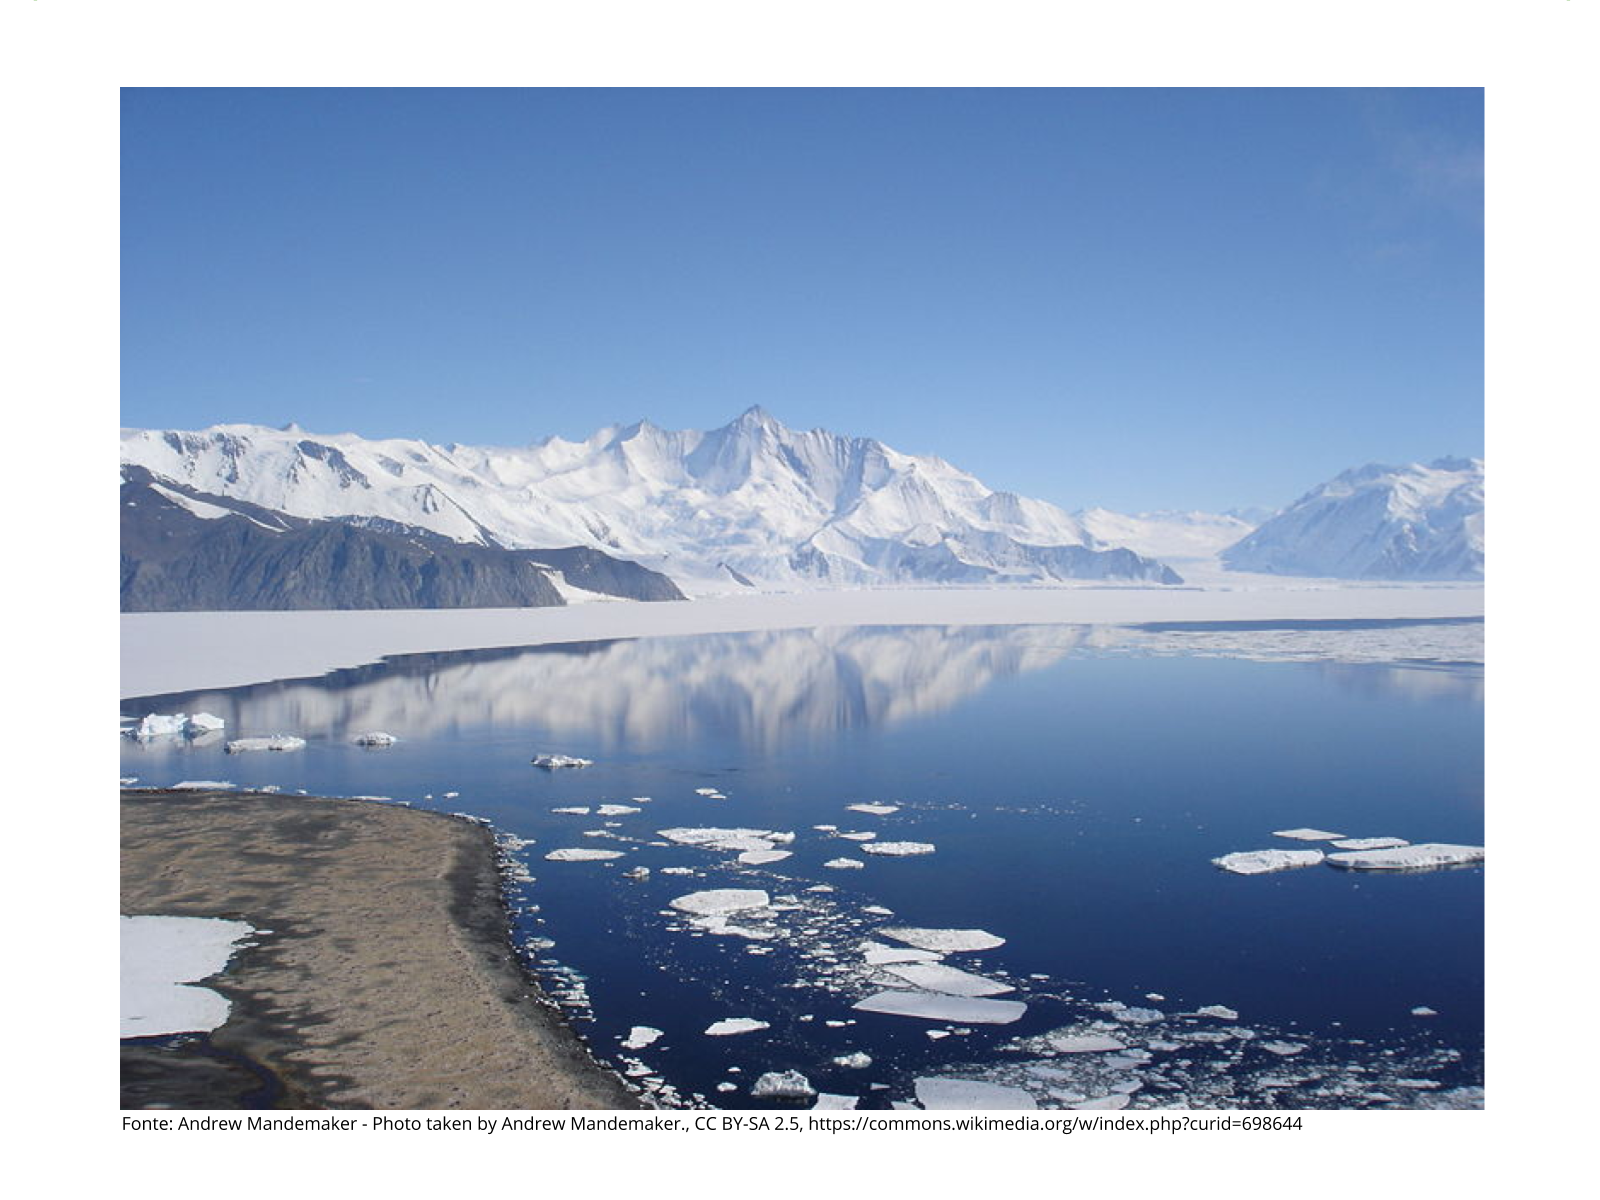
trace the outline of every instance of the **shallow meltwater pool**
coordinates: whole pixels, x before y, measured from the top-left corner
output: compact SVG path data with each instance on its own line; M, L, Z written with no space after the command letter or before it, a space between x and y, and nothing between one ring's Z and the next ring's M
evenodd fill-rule
M1455 648L1481 644L1481 622L1358 622L1312 630L1221 626L1118 630L1080 626L831 628L410 655L316 679L123 701L123 719L208 713L224 725L156 723L123 743L123 776L147 787L205 780L318 795L367 796L484 817L501 836L518 946L591 1047L658 1103L748 1107L1401 1107L1479 1105L1483 1078L1483 863L1389 870L1381 855L1453 861L1420 848L1483 846L1483 669ZM1213 861L1250 851L1294 851L1244 860L1280 868L1240 874Z

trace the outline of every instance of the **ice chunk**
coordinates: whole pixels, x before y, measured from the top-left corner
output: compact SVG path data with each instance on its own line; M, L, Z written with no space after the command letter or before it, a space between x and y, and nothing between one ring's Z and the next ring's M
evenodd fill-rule
M124 731L126 735L137 740L151 740L158 737L177 736L183 732L187 718L185 714L165 715L151 713L139 720L137 724Z
M866 803L855 803L844 806L850 810L875 815L888 815L898 811L901 806L888 804Z
M747 828L678 827L656 831L660 836L672 842L714 850L745 852L772 849L775 844L787 844L793 836L767 830Z
M707 932L721 936L737 936L759 941L771 940L777 936L774 931L737 925L730 922L726 915L714 914L708 916L693 918L690 924Z
M181 791L232 790L237 788L236 784L228 781L206 780L186 780L172 784L168 790Z
M879 905L866 905L860 910L864 913L875 915L890 916L894 916L894 911L886 907Z
M597 815L608 816L625 815L642 811L638 807L619 804L610 803L600 805L596 811Z
M841 838L861 842L874 840L877 836L876 832L865 831L863 832L840 832L836 835Z
M1059 1053L1096 1053L1121 1051L1126 1048L1124 1043L1113 1037L1102 1035L1086 1034L1082 1035L1052 1036L1047 1039L1047 1044Z
M767 1072L760 1076L751 1088L750 1094L754 1097L809 1099L817 1093L805 1076L797 1071L790 1070L782 1072Z
M1293 1043L1276 1040L1268 1040L1259 1043L1261 1048L1279 1056L1286 1057L1294 1056L1304 1052L1308 1048L1305 1044Z
M904 841L894 841L890 842L866 842L861 844L860 849L865 853L881 856L914 856L932 854L936 849L934 844L922 842Z
M870 1056L860 1051L834 1057L831 1061L834 1065L851 1069L864 1069L872 1064L873 1060Z
M1143 1007L1123 1006L1116 1009L1112 1014L1115 1020L1123 1023L1141 1025L1157 1023L1165 1019L1165 1014L1159 1010Z
M1354 870L1420 870L1469 864L1484 861L1485 848L1478 846L1432 843L1424 843L1382 850L1341 852L1329 855L1326 860L1331 866Z
M1024 1089L975 1080L933 1077L920 1077L915 1079L915 1096L925 1110L1035 1110L1038 1106L1031 1094Z
M355 744L368 747L386 747L394 745L398 740L394 735L381 731L371 731L356 735L352 740Z
M1016 990L1012 986L949 966L929 963L915 963L906 965L887 965L885 970L924 990L960 996L979 997L1003 994Z
M1426 1006L1418 1006L1410 1010L1411 1015L1419 1017L1430 1017L1438 1015L1436 1010Z
M1274 831L1273 836L1300 841L1330 841L1345 837L1343 834L1311 828L1296 828L1286 830Z
M256 751L293 751L301 749L306 745L305 740L297 736L280 734L262 737L243 738L227 742L224 748L227 753L231 754Z
M544 856L546 860L575 862L582 861L602 861L623 857L624 852L611 850L580 848L564 848L551 851Z
M695 794L708 798L717 797L723 797L718 789L711 787L694 788Z
M1372 838L1350 838L1333 841L1332 845L1340 850L1351 851L1366 851L1399 848L1410 844L1407 840L1393 837L1374 837Z
M1237 1011L1222 1005L1208 1005L1195 1010L1195 1015L1209 1017L1224 1020L1237 1020L1240 1015Z
M550 809L551 813L574 815L588 815L591 811L590 807L586 806L563 806Z
M938 952L929 950L893 948L879 943L869 941L862 943L861 947L867 965L885 965L897 963L922 962L936 961L943 956Z
M738 855L738 861L750 865L760 865L783 860L792 856L792 852L788 851L767 849L746 851Z
M864 861L843 857L839 857L827 861L822 865L826 868L837 869L864 869Z
M539 754L531 760L533 765L548 770L567 768L582 768L594 765L593 760L561 754Z
M910 927L885 927L877 932L882 935L918 948L937 952L942 954L966 951L979 951L994 948L1004 944L1005 939L979 929L945 929Z
M931 1020L979 1024L1010 1024L1022 1016L1028 1007L1024 1002L960 997L921 991L896 991L886 990L874 994L856 1003L853 1007L861 1011L921 1018Z
M770 907L770 897L766 891L757 889L713 889L686 894L670 901L671 908L701 916L722 915Z
M1271 849L1232 853L1213 859L1213 864L1223 870L1242 875L1253 875L1313 866L1322 862L1325 856L1321 850L1286 850Z
M664 1035L661 1030L645 1026L633 1026L627 1038L621 1042L621 1046L626 1049L636 1050L648 1047Z
M1119 1110L1127 1107L1130 1101L1128 1095L1119 1093L1115 1093L1069 1104L1068 1108L1075 1110Z
M223 730L226 723L224 719L209 713L202 712L188 716L185 732L191 735L196 735Z
M246 922L208 918L161 916L123 916L121 920L120 1034L121 1038L163 1036L178 1033L211 1031L226 1022L230 1012L230 1002L215 990L192 985L223 970L239 941L256 931Z
M818 1093L816 1102L813 1106L814 1109L825 1110L853 1110L857 1108L859 1097L825 1093Z
M722 1037L748 1033L770 1028L770 1023L752 1018L737 1017L718 1020L704 1030L706 1036Z

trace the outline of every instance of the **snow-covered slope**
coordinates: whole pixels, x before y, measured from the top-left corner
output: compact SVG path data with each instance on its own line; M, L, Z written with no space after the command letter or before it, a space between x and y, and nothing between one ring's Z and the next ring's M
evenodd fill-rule
M757 407L711 431L666 431L647 423L603 429L580 443L551 438L524 448L437 446L409 439L368 440L352 434L314 436L299 430L225 424L197 432L124 430L122 460L202 492L244 500L294 516L359 518L425 528L459 541L519 549L582 545L630 559L684 581L722 587L867 584L889 582L1021 582L1076 578L1182 582L1169 568L1131 551L1104 547L1071 515L1054 505L992 490L941 459L904 455L872 439L789 429Z
M1250 533L1257 524L1234 514L1193 511L1160 511L1136 514L1121 514L1101 508L1092 508L1075 514L1086 530L1102 544L1125 547L1139 554L1161 560L1182 569L1182 563L1214 560L1222 551Z
M1368 579L1482 579L1484 574L1484 464L1482 459L1444 458L1429 464L1397 467L1374 464L1348 471L1316 488L1223 553L1223 563L1231 570L1273 574Z

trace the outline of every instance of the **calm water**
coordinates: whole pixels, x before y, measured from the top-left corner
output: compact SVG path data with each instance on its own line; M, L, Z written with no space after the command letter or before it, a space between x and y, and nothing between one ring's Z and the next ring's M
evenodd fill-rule
M764 1071L799 1070L820 1090L861 1097L863 1107L910 1099L913 1076L949 1074L1022 1086L1047 1105L1134 1087L1131 1103L1410 1104L1483 1079L1483 871L1470 869L1381 877L1320 867L1248 879L1219 872L1209 860L1228 851L1297 846L1270 832L1305 825L1350 835L1483 844L1482 671L1145 655L1082 627L811 630L411 656L325 678L123 702L123 714L208 711L227 718L227 738L292 732L309 739L302 752L225 755L221 741L125 743L123 773L155 787L200 778L334 795L375 795L484 816L501 832L534 841L514 853L536 879L515 889L519 939L599 1055L688 1099L747 1106L749 1084ZM879 925L986 928L1006 944L947 962L1012 984L1029 1009L1015 1025L969 1026L853 1011L852 1002L877 989L856 948ZM714 887L762 888L792 906L744 925L773 930L770 940L708 935L667 912L672 897ZM794 831L793 857L762 867L740 866L734 854L664 843L655 831L685 825ZM1149 1056L1053 1055L1031 1038L1100 1022ZM878 858L815 824L937 845L931 856ZM546 862L544 854L563 846L623 850L610 862ZM769 1021L766 1031L715 1039L702 1030L726 1016ZM542 751L594 758L590 769L544 772L528 761ZM653 1046L631 1052L618 1046L635 1024L665 1031ZM369 729L398 735L397 746L369 751L349 741ZM1237 1023L1177 1015L1218 1003L1238 1011ZM1117 1019L1116 1002L1166 1014L1146 1025ZM847 810L856 801L900 804L886 817ZM830 1062L858 1050L874 1060L865 1070ZM598 816L603 803L636 805L638 813ZM825 869L837 857L862 859L861 870Z

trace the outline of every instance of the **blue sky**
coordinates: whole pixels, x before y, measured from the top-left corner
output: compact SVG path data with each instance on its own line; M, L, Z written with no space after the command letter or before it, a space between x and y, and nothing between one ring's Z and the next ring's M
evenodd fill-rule
M665 427L713 427L758 402L788 424L875 436L904 451L940 454L991 484L1075 508L1095 504L1125 510L1282 504L1349 465L1483 453L1482 93L1478 91L1032 90L128 90L123 91L123 423L176 429L243 421L443 441L514 444L646 417Z

